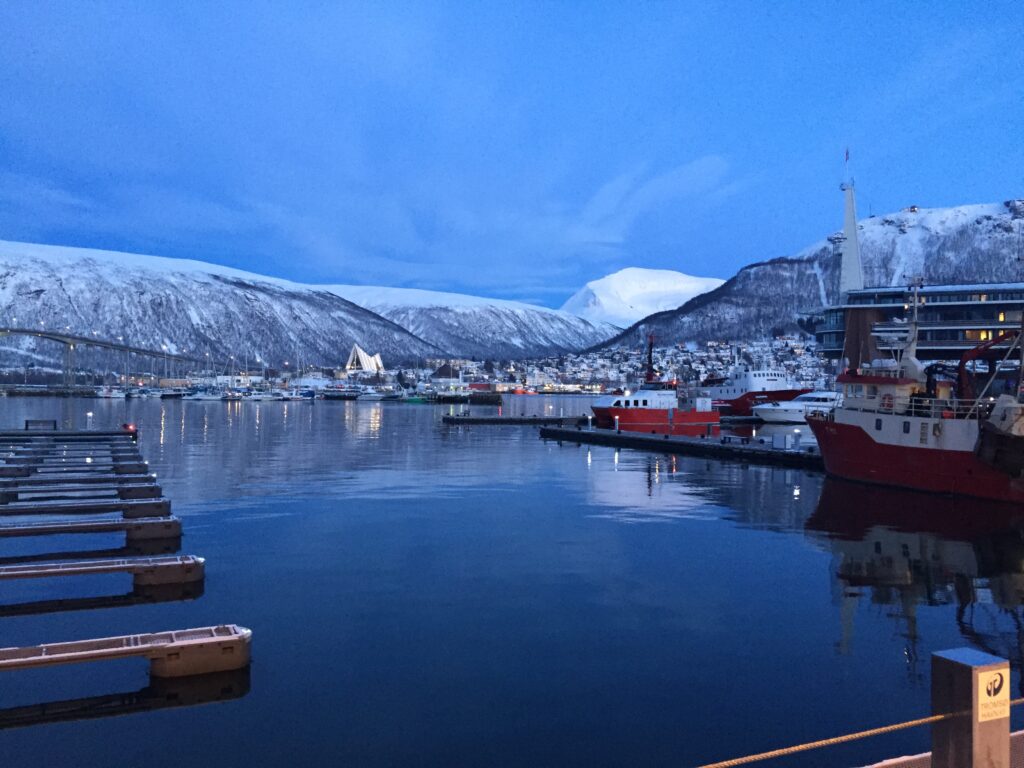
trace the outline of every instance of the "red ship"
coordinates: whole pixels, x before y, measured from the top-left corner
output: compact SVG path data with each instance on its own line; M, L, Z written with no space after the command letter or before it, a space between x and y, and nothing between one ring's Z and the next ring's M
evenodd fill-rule
M676 381L659 381L653 365L653 336L648 336L647 369L644 383L636 392L608 395L597 399L592 406L596 426L600 428L657 434L684 436L718 435L720 419L719 413L712 408L710 398L679 398Z
M907 344L900 359L887 366L879 362L837 376L845 401L830 414L814 414L808 417L829 474L853 480L1016 503L1024 502L1024 408L1014 394L996 394L999 360L1006 360L1021 343L1019 331L1006 332L964 354L956 369L939 363L926 366L916 359L916 324L911 324ZM967 363L980 358L989 358L992 375L977 395ZM995 349L996 345L1012 341L1009 349Z
M772 402L783 402L792 400L798 396L813 390L801 387L786 371L772 368L752 367L748 365L735 365L726 376L706 379L701 385L702 390L706 390L713 401L713 407L724 415L748 417L754 414L752 410L755 406Z

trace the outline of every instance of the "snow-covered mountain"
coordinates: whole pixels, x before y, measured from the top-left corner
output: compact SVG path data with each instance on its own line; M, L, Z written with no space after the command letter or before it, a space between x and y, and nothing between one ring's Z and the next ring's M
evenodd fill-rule
M390 319L424 340L460 356L474 358L510 358L533 357L577 350L597 344L619 332L620 328L599 321L593 322L567 312L519 302L426 290L347 285L331 285L323 288Z
M931 209L911 209L859 221L859 238L865 286L893 286L905 284L915 275L932 284L1020 281L1024 278L1024 223L1024 200L1012 200L999 204L983 204ZM650 331L666 344L689 340L766 338L776 332L799 332L814 311L835 301L838 292L839 256L825 238L793 256L756 263L745 267L720 287L691 300L679 308L646 317L602 346L640 345Z
M230 355L255 361L257 357L276 367L286 360L329 366L343 364L353 343L382 356L388 364L439 356L502 357L537 356L595 345L619 329L595 324L559 311L514 302L407 289L306 285L197 261L77 248L0 241L0 324L27 328L66 329L73 333L115 339L140 347L222 359ZM46 361L58 361L62 350L52 343L13 335L0 348L14 349Z
M651 314L680 307L692 298L718 287L725 281L718 278L696 277L670 270L627 268L586 284L563 305L562 310L585 318L596 323L604 322L624 328Z
M325 290L201 262L85 249L0 241L0 310L4 324L25 328L67 329L72 333L110 339L123 338L126 344L157 350L164 344L174 353L225 360L230 355L265 360L269 366L281 366L285 360L327 365L343 364L354 342L392 362L439 355L442 351L392 322ZM13 336L6 339L3 347L58 361L62 352L54 343Z

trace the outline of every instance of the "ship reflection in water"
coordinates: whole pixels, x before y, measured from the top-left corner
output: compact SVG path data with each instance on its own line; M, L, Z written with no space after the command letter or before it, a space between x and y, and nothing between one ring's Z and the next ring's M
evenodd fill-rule
M835 557L833 575L840 605L841 637L837 647L841 654L849 653L854 642L856 612L862 601L893 608L889 616L896 621L904 642L908 668L913 677L923 675L929 656L919 647L925 638L919 622L919 609L943 606L954 608L956 629L965 642L981 650L1009 659L1015 672L1021 671L1024 635L1024 512L1019 505L1005 505L973 499L950 497L864 485L829 478L825 483L816 509L805 525L808 534L826 537ZM1024 679L1018 684L1024 693Z

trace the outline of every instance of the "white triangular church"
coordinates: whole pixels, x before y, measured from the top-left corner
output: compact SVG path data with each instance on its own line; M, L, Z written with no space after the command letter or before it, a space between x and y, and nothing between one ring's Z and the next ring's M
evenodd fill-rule
M347 371L351 371L375 373L382 373L385 369L380 354L378 353L371 356L357 344L354 344L345 367Z

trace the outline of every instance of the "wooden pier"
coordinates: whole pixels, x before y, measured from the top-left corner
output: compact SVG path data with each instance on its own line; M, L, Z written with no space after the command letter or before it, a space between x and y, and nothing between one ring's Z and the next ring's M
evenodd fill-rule
M657 435L601 429L573 429L553 427L541 427L540 434L541 439L651 451L673 454L701 456L752 463L757 463L817 470L823 470L824 465L820 454L815 447L780 449L745 438L724 436L703 438Z
M136 585L145 586L185 583L201 581L205 578L205 561L202 557L187 556L134 558L105 560L82 560L66 562L0 566L0 580L57 577L119 573L131 573Z
M35 536L121 532L125 533L127 542L174 539L182 537L182 523L177 517L152 517L129 519L103 519L33 523L17 523L0 526L0 538L28 537Z
M251 630L235 625L216 626L156 633L131 635L22 647L0 648L0 671L134 657L146 657L150 662L150 673L156 677L178 677L234 670L247 666L250 661Z
M0 504L0 517L40 515L71 515L113 513L120 512L124 518L168 517L171 513L171 504L169 499L161 498L126 499L118 498L96 498L68 499L45 501L19 501Z
M178 552L182 531L181 521L171 516L171 506L138 450L136 429L104 432L40 430L35 423L27 422L25 431L0 431L0 517L59 516L53 520L38 523L19 520L0 525L0 540L35 536L124 533L125 550L19 555L0 559L0 581L7 580L131 573L133 592L121 595L49 599L0 607L0 616L18 616L195 598L203 594L205 559L189 555L137 556L141 553ZM153 678L201 675L241 669L249 664L251 631L231 624L213 627L0 649L0 671L135 656L148 657ZM79 516L119 514L119 518Z

